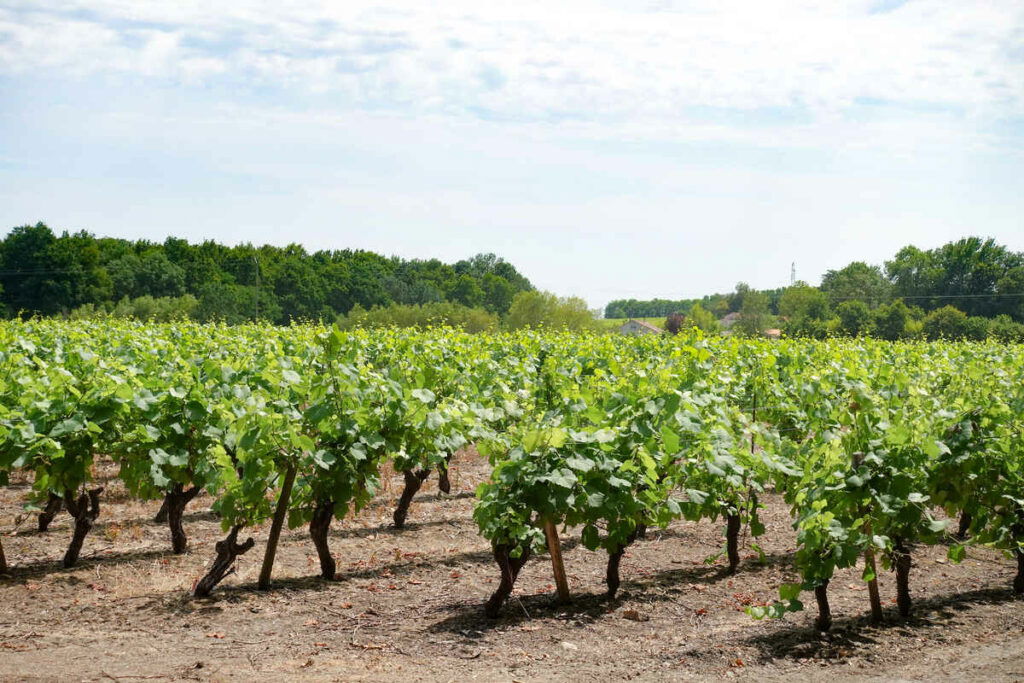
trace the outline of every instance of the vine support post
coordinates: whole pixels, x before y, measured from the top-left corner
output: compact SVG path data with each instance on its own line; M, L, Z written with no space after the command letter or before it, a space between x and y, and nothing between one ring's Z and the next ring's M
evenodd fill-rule
M557 529L555 523L548 518L543 523L547 546L551 559L559 603L564 603L570 602L570 594L561 551L561 547Z
M1024 595L1024 550L1018 548L1015 552L1017 563L1017 573L1013 583L1014 592L1019 595ZM0 560L2 560L2 549L0 549Z
M900 616L905 618L910 616L912 604L912 600L909 587L909 576L912 565L911 555L905 545L902 537L894 536L893 561L896 574L897 596L897 605Z
M258 589L265 590L270 588L272 572L279 540L286 516L290 497L296 474L296 466L293 462L287 466L284 480L269 534L263 562L258 582Z
M874 550L872 545L873 531L871 523L867 522L864 527L864 532L868 539L868 543L863 555L866 569L870 572L872 578L867 582L872 616L872 621L877 623L882 621L883 615L877 580L877 568ZM856 451L851 457L852 463L855 469L862 465L864 454ZM861 515L865 514L866 510L861 510Z
M1013 582L1013 590L1016 595L1024 595L1024 547L1018 546L1014 552L1017 562L1017 573ZM1014 537L1019 539L1024 532L1024 509L1018 509L1018 522L1013 526L1012 530Z
M869 537L869 544L864 553L864 557L865 565L873 577L868 581L868 589L871 608L872 619L875 623L882 621L883 615L881 602L877 580L877 569L874 551L870 543L870 538L872 534L871 526L869 523L864 531Z

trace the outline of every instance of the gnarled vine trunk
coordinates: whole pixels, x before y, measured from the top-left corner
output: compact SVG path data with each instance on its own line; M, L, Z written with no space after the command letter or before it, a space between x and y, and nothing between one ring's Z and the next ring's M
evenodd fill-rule
M93 526L100 513L99 496L104 489L100 487L81 494L76 498L73 491L67 490L64 497L64 503L75 521L72 539L63 559L63 566L68 569L76 564L86 537Z
M912 602L909 586L909 576L912 565L911 555L902 537L893 537L893 565L896 573L897 603L899 614L903 617L910 617Z
M168 492L162 501L161 506L154 517L152 522L159 524L167 523L168 519L168 497L172 494Z
M829 581L825 580L819 585L815 587L814 591L818 609L818 615L815 622L815 627L822 632L830 630L832 623L832 618L827 593Z
M520 571L528 560L531 552L529 545L522 548L522 553L519 558L511 558L512 545L500 544L493 547L493 556L501 572L501 580L498 587L486 603L484 609L486 617L495 618L499 616L502 605L511 594L516 580Z
M438 488L442 493L449 494L451 490L451 487L449 475L449 465L452 456L449 454L443 462L439 463L437 467L438 477Z
M739 542L739 535L741 528L741 517L736 514L731 514L727 516L726 539L728 562L728 573L733 574L736 572L740 562L740 557L738 548Z
M217 542L215 548L217 555L209 571L197 583L193 591L194 597L208 597L215 586L219 584L232 570L237 557L245 553L253 547L255 543L252 537L248 538L242 545L236 542L243 525L235 525L225 539Z
M404 527L412 499L422 486L425 480L430 476L430 469L421 469L416 471L408 470L403 472L405 483L404 489L393 515L394 526L400 529Z
M314 510L309 526L310 535L318 554L321 568L321 577L327 580L334 580L336 573L336 564L330 552L328 541L329 530L334 514L335 505L334 501L319 502Z
M607 598L614 598L621 583L619 571L621 560L627 547L640 537L641 529L646 530L645 525L638 525L634 531L627 539L623 545L618 546L615 552L610 552L606 572Z
M2 543L2 539L0 539L0 575L7 574L9 570L4 552Z
M171 490L167 492L163 503L166 508L166 519L170 531L173 553L182 554L187 550L187 538L183 525L183 516L185 508L190 501L196 497L200 490L196 485L185 491L183 484L176 483Z
M960 515L958 530L956 534L956 538L961 541L967 539L970 527L973 521L971 513L964 511Z
M38 532L46 532L55 517L60 512L64 505L63 498L51 492L48 495L47 503L43 511L38 514Z

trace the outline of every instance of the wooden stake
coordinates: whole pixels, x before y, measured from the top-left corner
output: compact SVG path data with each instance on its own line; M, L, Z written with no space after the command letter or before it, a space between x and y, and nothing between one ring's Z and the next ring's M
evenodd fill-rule
M875 622L881 622L883 618L882 608L877 581L877 569L875 560L874 549L869 539L869 544L864 553L864 558L865 564L872 574L873 578L868 583L869 598L871 607L872 619ZM872 536L872 528L869 522L864 529L870 540Z
M290 496L296 474L296 468L294 464L290 464L287 470L269 534L263 563L258 582L258 589L266 591L270 587L272 571L275 559L278 542L287 513Z
M544 530L546 538L548 551L550 553L559 602L566 603L570 601L570 594L560 546L560 542L555 524L549 520L545 520L544 525Z
M867 582L872 616L872 620L877 623L882 621L883 615L877 580L877 568L872 544L873 530L869 521L864 528L864 533L869 537L869 543L864 552L865 565L874 577ZM863 462L863 453L855 452L851 457L854 468L858 468ZM865 514L866 510L861 510L861 515Z

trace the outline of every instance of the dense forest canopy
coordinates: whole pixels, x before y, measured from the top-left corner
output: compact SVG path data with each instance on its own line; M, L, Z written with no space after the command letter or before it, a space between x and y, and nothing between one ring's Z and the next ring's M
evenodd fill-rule
M492 254L481 254L449 265L437 260L406 260L365 251L343 250L308 252L297 243L283 247L251 245L226 246L210 240L197 244L169 236L163 243L96 237L86 232L56 234L45 223L14 227L0 242L0 315L61 315L77 310L110 311L131 302L174 307L178 312L202 320L220 319L231 323L260 318L283 324L296 319L332 319L358 306L364 309L394 304L417 305L446 302L505 316L517 294L535 289L511 264Z

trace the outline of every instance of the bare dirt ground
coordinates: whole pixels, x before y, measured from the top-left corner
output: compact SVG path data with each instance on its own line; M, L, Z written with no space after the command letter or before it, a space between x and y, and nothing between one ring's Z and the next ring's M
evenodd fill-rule
M887 623L876 627L867 623L868 598L857 569L835 577L830 592L836 623L830 635L812 630L813 610L778 621L755 622L742 609L774 599L779 583L796 578L789 564L795 538L783 503L769 499L763 565L749 552L737 576L725 576L721 562L707 566L704 559L719 552L723 540L720 525L679 522L633 545L623 562L623 584L618 600L603 600L605 555L575 547L573 533L564 534L565 560L575 601L569 607L555 604L548 556L529 561L500 620L485 619L481 606L497 584L499 573L471 518L473 490L489 469L477 456L463 455L453 465L451 496L438 495L432 479L413 502L407 530L392 530L389 520L401 481L394 476L376 502L357 517L333 525L330 541L339 565L337 582L319 580L319 565L305 529L284 532L271 592L254 590L267 528L251 530L259 543L209 600L191 600L188 594L223 534L205 496L194 500L185 516L191 551L182 557L170 553L167 529L150 521L159 504L128 500L116 480L109 481L101 517L85 546L80 567L66 571L58 565L70 536L70 518L63 513L46 534L36 533L34 516L19 520L28 484L20 481L0 492L0 533L13 574L0 578L0 680L396 680L422 681L655 680L719 677L745 679L1024 680L1024 611L1009 589L1015 571L1009 559L975 549L961 566L945 561L945 547L916 548L912 576L916 616L901 622L890 604ZM884 600L894 602L893 576L885 572L880 580Z

